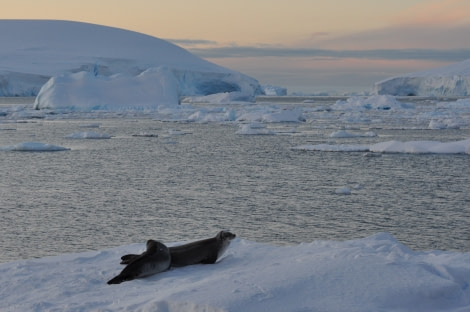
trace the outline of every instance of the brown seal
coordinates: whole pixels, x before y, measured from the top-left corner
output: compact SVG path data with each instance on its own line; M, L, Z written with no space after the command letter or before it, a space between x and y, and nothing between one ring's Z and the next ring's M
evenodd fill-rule
M228 247L232 239L236 238L236 235L227 231L220 231L215 237L197 241L178 246L170 247L169 250L171 257L171 266L175 267L179 267L196 264L212 264L216 262ZM140 255L129 254L121 257L121 264L126 264L130 263Z
M168 247L160 242L153 240L148 240L146 246L146 251L135 257L127 263L128 265L123 269L119 275L118 275L106 283L109 284L118 284L125 281L129 281L134 279L148 276L167 270L170 266L170 255Z

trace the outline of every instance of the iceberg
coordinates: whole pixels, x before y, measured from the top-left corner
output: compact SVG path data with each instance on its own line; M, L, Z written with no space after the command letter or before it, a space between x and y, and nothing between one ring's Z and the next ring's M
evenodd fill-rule
M375 83L373 89L373 93L379 95L410 96L438 96L461 97L470 96L470 59L462 62L443 67L411 73L386 79Z
M164 40L143 34L121 29L80 22L49 20L0 20L0 28L9 30L0 33L0 42L7 42L0 52L0 96L39 96L34 108L75 109L81 110L98 109L122 109L126 107L140 109L153 109L157 106L168 105L172 106L177 105L181 96L202 96L221 93L236 93L236 97L252 101L257 94L262 94L262 90L257 80L240 73L217 65L200 58L177 46ZM78 101L71 101L74 95L85 101L82 107L77 106ZM169 90L165 93L159 93L163 87L170 85ZM128 98L138 96L137 104ZM78 92L65 97L66 92Z
M68 73L52 78L42 87L34 103L34 109L63 109L75 111L82 111L105 110L111 111L122 110L147 110L156 109L161 106L172 107L179 105L178 84L174 75L169 70L162 68L151 68L134 77L121 74L110 76L96 76L91 72Z
M262 85L261 87L263 91L263 93L267 96L286 96L287 94L287 88L282 87L278 86L268 85Z

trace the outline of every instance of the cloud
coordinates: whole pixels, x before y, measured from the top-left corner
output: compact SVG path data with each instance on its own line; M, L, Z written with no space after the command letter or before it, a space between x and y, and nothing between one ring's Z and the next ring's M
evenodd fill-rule
M321 47L327 49L356 49L359 47L362 49L436 49L440 50L449 49L470 49L470 22L463 24L454 26L442 25L433 26L399 25L340 35L317 40L306 39L301 43L305 46L310 46Z
M392 22L401 25L405 24L410 25L432 26L439 25L456 25L460 23L467 23L470 19L470 2L467 0L434 0L432 1L426 1L417 4L402 12L392 19Z
M183 46L187 46L206 45L217 45L217 42L215 41L200 39L163 39L175 44Z

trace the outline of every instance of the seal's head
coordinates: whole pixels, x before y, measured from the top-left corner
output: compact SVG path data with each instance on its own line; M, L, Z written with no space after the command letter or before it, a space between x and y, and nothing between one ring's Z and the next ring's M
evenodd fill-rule
M226 240L230 241L236 237L236 235L230 232L226 231L221 231L217 234L217 238L223 241L227 241Z
M150 240L147 241L146 246L148 252L168 252L168 248L165 245L158 241L150 239Z

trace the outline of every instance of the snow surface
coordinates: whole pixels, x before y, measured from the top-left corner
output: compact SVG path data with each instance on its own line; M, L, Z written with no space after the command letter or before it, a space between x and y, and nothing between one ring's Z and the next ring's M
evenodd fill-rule
M110 249L13 262L0 264L0 310L5 311L225 311L413 311L468 311L470 307L470 253L461 253L437 251L415 252L400 243L387 233L380 233L366 238L341 242L333 241L318 241L292 246L280 247L258 243L236 238L221 259L214 265L197 265L173 269L147 278L135 280L116 285L107 285L106 281L124 268L119 264L121 254L142 252L145 248L144 244L134 244Z
M75 108L83 110L95 108L111 110L129 107L140 108L152 108L156 106L177 104L179 96L206 95L220 93L236 93L236 97L253 101L255 94L261 94L262 90L256 80L240 73L224 68L204 60L166 41L146 35L121 29L77 22L42 20L0 20L0 28L6 30L0 33L0 41L5 43L0 52L0 96L33 96L40 94L35 108ZM48 85L45 90L39 90L47 81ZM137 97L137 104L130 100L132 96ZM91 88L90 92L80 94L87 88ZM169 89L161 93L164 88L172 85ZM67 96L71 92L77 92Z
M373 93L381 95L386 94L398 96L455 96L457 97L470 95L470 59L462 62L443 67L433 69L410 73L400 76L389 78L375 83Z

